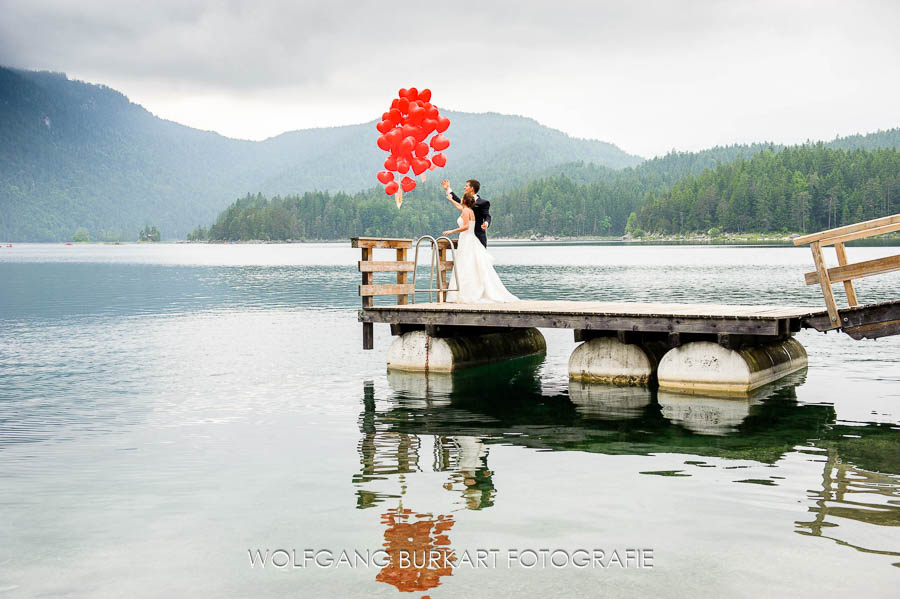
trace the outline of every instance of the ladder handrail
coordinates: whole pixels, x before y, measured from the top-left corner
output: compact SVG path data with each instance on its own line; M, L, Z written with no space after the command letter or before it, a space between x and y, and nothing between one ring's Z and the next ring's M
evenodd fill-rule
M446 292L453 291L459 292L459 287L456 257L455 254L455 247L453 241L448 237L443 235L436 239L437 245L442 239L446 239L450 248L453 265L452 274L456 284L456 289L449 289L449 280L448 283L448 288L443 293L443 300L440 299L441 292L439 292L439 301L446 301ZM440 259L438 254L437 262L438 266L438 277L439 287L442 283L442 280L440 266Z
M450 291L459 291L458 275L455 267L456 262L454 242L446 236L441 236L436 239L429 235L422 235L416 240L415 246L412 287L413 285L412 303L416 302L416 293L425 292L429 292L429 301L433 302L435 292L437 293L438 303L443 303L446 299L446 293ZM429 240L432 252L431 267L429 279L429 287L425 289L415 289L418 267L418 260L420 245L425 238ZM449 245L454 263L453 274L456 284L456 289L449 289L449 283L447 289L443 288L441 272L440 255L440 249L439 244L442 239L446 239ZM437 287L434 286L435 280L435 274L437 277Z
M418 291L415 287L418 268L418 260L420 245L421 242L426 239L430 240L432 251L431 270L429 278L429 288L421 291L425 291L429 292L429 301L433 301L434 265L436 253L436 242L435 238L429 235L422 235L415 241L415 247L412 286L413 284L412 302L415 303L416 299L415 293Z

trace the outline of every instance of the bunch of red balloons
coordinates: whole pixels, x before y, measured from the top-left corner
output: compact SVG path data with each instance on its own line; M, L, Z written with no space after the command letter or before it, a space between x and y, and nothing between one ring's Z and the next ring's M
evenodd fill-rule
M385 170L379 172L376 177L385 187L385 194L397 196L398 207L402 200L402 192L411 192L416 186L416 181L406 174L411 170L415 177L437 167L445 167L447 157L441 152L450 146L450 141L442 135L450 125L450 120L440 114L437 106L430 103L431 93L430 89L402 88L392 102L389 111L385 112L376 127L381 134L377 140L378 147L390 153L384 164ZM394 172L403 177L398 184ZM436 152L429 158L431 149ZM426 139L436 132L427 143Z

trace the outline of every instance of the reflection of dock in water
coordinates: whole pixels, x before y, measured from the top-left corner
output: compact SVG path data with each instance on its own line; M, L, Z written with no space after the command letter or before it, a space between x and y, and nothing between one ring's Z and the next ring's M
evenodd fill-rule
M444 375L389 372L390 397L375 404L373 387L367 386L360 419L360 471L354 478L359 508L371 507L404 495L409 478L421 472L447 472L444 486L464 509L483 509L502 501L502 489L495 488L487 460L492 445L504 445L555 451L572 451L621 455L682 454L774 465L789 454L806 453L827 456L821 489L809 491L811 521L797 521L798 533L827 538L862 551L896 556L892 547L872 547L871 528L858 540L851 539L860 530L843 524L854 522L880 527L900 527L900 437L892 426L837 424L833 407L826 405L804 405L797 402L796 387L804 382L803 372L761 389L749 398L731 399L661 393L653 389L590 385L571 380L568 393L544 394L540 382L541 358L527 358Z
M866 546L871 541L864 539L855 542L837 537L830 532L839 527L843 520L884 527L900 527L900 498L898 494L898 479L895 475L866 470L849 463L842 462L836 449L827 449L827 459L823 473L822 489L808 492L815 505L808 509L815 517L810 521L797 521L798 533L827 539L862 552L900 557L900 546L889 550L872 549ZM842 536L852 536L852 532L842 532ZM895 566L900 567L899 561Z
M487 445L498 443L554 450L572 450L603 453L680 453L773 463L794 446L805 443L811 433L834 421L833 407L817 405L804 406L796 403L795 387L805 379L802 371L757 391L746 398L718 398L662 392L647 387L623 387L570 381L568 394L544 395L538 374L542 358L524 358L514 362L507 362L444 375L389 371L388 379L395 397L389 409L361 415L378 422L385 432L421 435L468 435L482 438ZM710 435L720 437L712 444Z

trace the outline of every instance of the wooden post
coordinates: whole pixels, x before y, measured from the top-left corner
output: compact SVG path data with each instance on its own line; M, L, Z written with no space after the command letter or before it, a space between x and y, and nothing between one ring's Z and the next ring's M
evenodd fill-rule
M853 285L852 280L847 280L843 283L850 308L851 307L859 306ZM837 243L834 245L838 260L840 266L846 266L848 263L845 251L844 243Z
M374 250L372 248L364 247L361 248L362 256L361 260L364 262L372 260ZM373 285L373 273L364 271L362 274L362 285ZM363 296L362 301L363 308L373 307L373 298L370 296Z
M819 241L813 241L810 245L818 276L827 308L830 323L833 328L840 328L839 315L829 277L827 268L825 264Z
M397 285L406 285L408 280L408 273L405 271L397 271ZM407 257L407 249L403 248L398 248L396 251L396 258L397 262L405 262ZM403 305L408 304L408 295L404 294L397 295L398 304Z
M369 350L374 349L374 325L370 322L363 322L363 350ZM364 262L371 261L374 253L372 248L363 247L361 250L362 254L360 259ZM362 285L371 285L373 282L373 277L374 273L370 272L362 272ZM362 308L373 307L373 296L362 296Z

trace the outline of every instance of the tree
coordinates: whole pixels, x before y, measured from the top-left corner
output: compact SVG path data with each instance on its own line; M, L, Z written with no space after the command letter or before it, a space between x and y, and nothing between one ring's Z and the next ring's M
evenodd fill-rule
M159 231L155 225L151 227L147 224L140 232L139 236L139 240L143 242L146 241L155 242L159 242L161 239L161 235Z
M78 227L75 231L72 238L74 242L87 242L91 241L89 233L87 229L83 227Z

